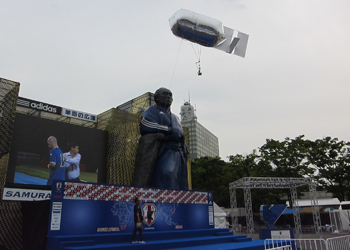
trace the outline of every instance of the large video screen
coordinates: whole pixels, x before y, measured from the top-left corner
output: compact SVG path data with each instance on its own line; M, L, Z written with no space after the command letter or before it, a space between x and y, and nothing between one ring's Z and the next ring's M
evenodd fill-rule
M81 156L80 167L80 181L85 182L101 183L105 182L105 169L107 150L107 132L101 130L74 125L67 123L38 117L19 113L16 113L14 128L10 151L9 163L6 181L7 184L32 185L41 185L46 186L50 171L47 166L50 158L49 154L50 150L47 143L48 136L56 136L58 144L63 153L70 151L70 146L72 142L79 146L79 153Z

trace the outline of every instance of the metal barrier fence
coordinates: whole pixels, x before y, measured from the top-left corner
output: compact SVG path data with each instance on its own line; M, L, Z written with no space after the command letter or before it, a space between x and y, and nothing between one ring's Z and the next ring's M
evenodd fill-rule
M269 250L292 250L292 246L290 245L285 246L277 247L273 248L269 248Z
M285 239L283 240L269 239L264 240L265 250L299 250L346 250L350 249L350 235L343 236L330 238L326 239L328 240L322 239Z
M323 239L286 239L282 240L270 239L266 239L264 243L265 247L265 249L273 250L278 249L280 249L276 247L289 247L289 249L297 250L331 250L327 248L326 241ZM344 250L347 248L343 249Z
M326 241L327 247L328 245L328 250L343 250L350 249L350 235L345 235L347 236L342 236L338 237L328 238Z

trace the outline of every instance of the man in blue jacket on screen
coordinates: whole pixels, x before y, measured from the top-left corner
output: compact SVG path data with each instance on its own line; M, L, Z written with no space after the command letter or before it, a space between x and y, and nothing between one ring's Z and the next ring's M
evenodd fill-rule
M51 148L50 153L50 163L47 165L50 170L49 178L47 184L51 186L53 180L60 180L64 181L65 179L65 168L63 162L63 154L60 148L58 147L57 140L54 136L51 136L47 139L48 147Z

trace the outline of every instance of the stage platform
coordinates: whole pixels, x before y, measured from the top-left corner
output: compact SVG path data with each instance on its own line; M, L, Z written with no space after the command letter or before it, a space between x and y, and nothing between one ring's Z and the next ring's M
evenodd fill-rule
M135 250L139 249L150 250L183 249L212 249L227 250L231 249L240 250L264 250L264 241L255 241L244 235L235 235L227 229L214 229L214 204L212 192L181 190L169 190L105 184L87 183L76 183L55 181L52 188L50 218L47 245L47 250ZM142 201L140 208L142 212L142 222L144 235L143 240L147 243L132 243L131 241L134 224L134 201L136 197Z
M50 237L49 244L47 249L64 250L139 250L150 250L148 249L157 250L175 249L188 250L220 250L264 250L264 240L254 240L244 235L234 235L226 229L203 229L201 230L190 230L153 232L144 232L144 239L145 243L131 243L131 233L125 234L102 234L96 235L72 236L56 236Z

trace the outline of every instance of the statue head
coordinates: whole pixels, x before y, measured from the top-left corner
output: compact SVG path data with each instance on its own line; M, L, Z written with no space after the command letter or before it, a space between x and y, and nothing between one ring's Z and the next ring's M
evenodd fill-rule
M156 101L157 106L162 107L168 110L169 110L173 100L172 96L172 92L169 89L165 88L162 87L157 90L156 91L154 95L155 103Z

